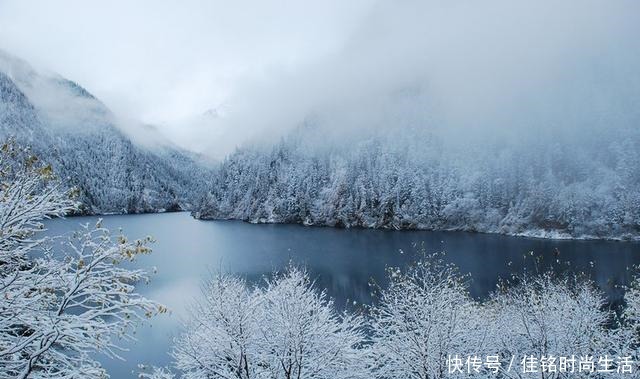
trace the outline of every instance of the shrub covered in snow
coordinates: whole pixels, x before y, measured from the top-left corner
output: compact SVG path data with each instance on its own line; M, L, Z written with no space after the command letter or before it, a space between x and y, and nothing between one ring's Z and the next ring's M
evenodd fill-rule
M150 252L149 239L129 241L123 236L114 236L99 224L92 226L87 225L60 242L60 251L51 250L51 241L39 236L44 219L61 216L77 208L77 203L70 198L71 191L62 191L55 180L50 166L41 164L30 152L7 142L0 148L0 378L101 378L107 375L96 359L96 352L117 358L121 348L121 341L132 338L132 331L136 324L157 313L165 311L164 307L139 295L136 291L136 284L147 279L147 273L141 270L131 270L120 264Z

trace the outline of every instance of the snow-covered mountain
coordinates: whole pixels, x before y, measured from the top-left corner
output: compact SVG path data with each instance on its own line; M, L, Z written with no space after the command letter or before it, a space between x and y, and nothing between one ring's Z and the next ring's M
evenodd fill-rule
M135 136L128 135L118 128L118 120L106 106L85 89L74 82L58 75L38 72L24 61L0 51L0 139L15 138L18 143L31 146L40 158L52 164L57 175L70 185L78 187L81 191L81 199L86 213L131 213L189 209L209 171L199 157L182 150L162 138L153 128L140 125L146 144L137 143Z

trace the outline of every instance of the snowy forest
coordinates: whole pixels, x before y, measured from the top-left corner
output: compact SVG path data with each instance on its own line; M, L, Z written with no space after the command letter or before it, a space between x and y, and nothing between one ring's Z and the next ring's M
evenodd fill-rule
M307 225L399 229L456 230L556 238L637 239L640 234L640 90L640 61L637 34L637 4L625 1L613 7L603 2L571 3L538 2L516 3L497 1L486 8L471 1L444 7L430 2L412 1L376 7L342 51L294 72L286 72L241 93L240 111L215 125L265 130L250 140L246 138L222 162L193 214L200 219L237 219L258 223L298 223Z
M401 229L459 230L554 238L588 238L637 239L640 234L640 147L640 129L634 128L603 130L580 136L555 135L551 137L517 138L508 142L501 136L491 136L496 140L451 143L437 133L418 129L410 131L370 133L370 137L348 138L342 141L332 140L323 129L312 124L304 126L272 147L260 145L240 148L224 160L216 172L208 193L195 210L195 216L204 219L238 219L260 223L301 223L307 225Z
M132 213L189 209L202 185L208 169L207 160L163 141L147 146L136 143L119 129L117 120L105 105L84 89L73 82L55 74L41 74L25 62L0 50L0 137L4 140L11 138L23 146L30 146L34 153L52 165L59 177L64 178L65 186L79 188L81 207L75 212L87 214Z

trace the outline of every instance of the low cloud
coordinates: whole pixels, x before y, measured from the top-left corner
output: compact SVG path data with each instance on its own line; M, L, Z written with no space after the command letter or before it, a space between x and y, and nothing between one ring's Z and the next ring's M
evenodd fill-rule
M146 2L116 10L114 5L91 12L78 3L72 14L80 21L38 44L6 34L19 31L16 22L5 23L12 13L25 14L27 5L0 6L0 42L46 63L55 61L42 45L50 42L54 48L47 51L64 56L53 68L82 84L89 83L99 97L116 110L160 125L160 129L186 146L220 157L244 142L275 139L304 122L319 123L333 132L356 135L373 129L406 128L431 128L455 139L500 134L552 133L637 127L640 99L640 3L632 0L541 0L369 1L361 0L347 6L342 2L327 2L324 6L274 1L252 7L220 2L189 2L177 9L166 3ZM94 30L85 18L94 22L98 15L107 20L97 24L104 32L88 32L89 41L68 37L78 30ZM33 35L42 35L45 29L39 15L35 23ZM122 21L114 28L117 12L122 12ZM72 44L57 52L67 38Z

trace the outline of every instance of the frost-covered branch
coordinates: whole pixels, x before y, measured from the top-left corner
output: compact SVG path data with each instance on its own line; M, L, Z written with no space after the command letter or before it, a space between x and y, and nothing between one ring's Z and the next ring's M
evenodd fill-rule
M380 291L379 301L372 308L371 324L373 331L373 353L376 363L374 374L380 378L442 378L448 375L446 361L449 354L482 354L485 350L485 338L483 321L480 316L482 309L469 297L465 277L459 274L453 266L445 264L438 256L427 256L404 272L396 268L389 269L390 286Z
M408 269L389 268L389 285L377 289L377 297L366 316L338 312L332 301L321 291L316 290L305 271L292 267L267 279L265 286L251 287L238 277L220 274L205 283L202 298L193 308L183 334L175 340L173 355L177 376L185 379L208 378L248 379L253 378L403 378L429 379L452 378L562 379L571 377L602 377L580 368L577 360L567 372L558 368L560 357L591 357L598 364L598 357L608 356L611 360L610 372L603 377L629 377L628 373L617 371L617 362L612 358L631 357L635 362L639 355L638 279L626 293L626 307L621 318L607 306L603 295L587 277L549 272L531 276L514 277L511 282L505 282L485 301L474 300L470 295L467 284L469 277L460 274L454 266L445 263L442 255L425 255ZM534 356L540 366L535 371L525 372L521 359ZM462 357L462 371L451 371L450 360L453 356ZM489 355L501 363L493 369L483 364ZM464 359L473 357L480 360L476 367ZM552 371L540 369L544 363L556 367ZM157 372L158 378L171 374L163 369Z
M104 377L105 373L93 356L98 352L118 359L122 341L132 338L132 328L152 315L166 311L164 307L139 295L136 291L136 284L148 280L146 271L128 269L125 263L150 252L149 239L129 241L123 236L114 236L98 222L95 226L86 225L53 248L49 240L39 237L43 219L64 215L76 206L67 193L61 192L51 173L50 166L37 165L37 159L29 155L23 160L24 152L7 143L2 148L2 185L0 195L0 249L0 378L93 378Z
M193 307L190 320L185 326L185 332L177 339L173 354L176 366L183 374L182 378L236 378L243 379L267 377L272 378L366 378L364 319L360 316L338 313L324 292L318 292L310 281L307 273L291 266L286 272L268 280L264 288L249 288L243 280L229 275L220 274L209 280L203 288L203 299Z

